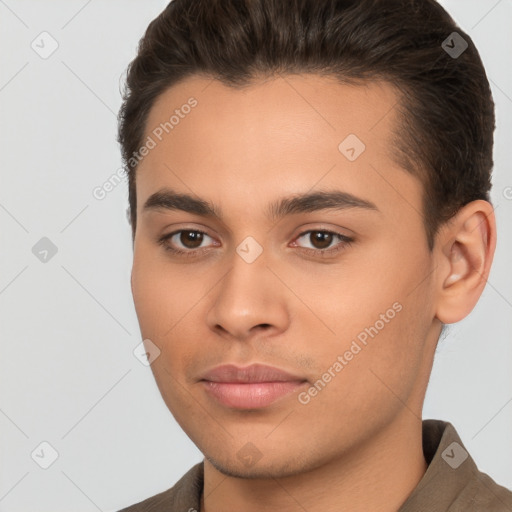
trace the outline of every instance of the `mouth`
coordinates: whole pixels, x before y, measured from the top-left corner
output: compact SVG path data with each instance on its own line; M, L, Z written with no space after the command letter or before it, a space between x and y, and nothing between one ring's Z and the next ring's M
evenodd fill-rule
M278 400L291 394L306 384L308 380L274 367L258 364L253 365L243 368L232 365L225 365L217 367L205 374L201 380L203 387L209 396L221 405L236 409L257 409L266 407Z

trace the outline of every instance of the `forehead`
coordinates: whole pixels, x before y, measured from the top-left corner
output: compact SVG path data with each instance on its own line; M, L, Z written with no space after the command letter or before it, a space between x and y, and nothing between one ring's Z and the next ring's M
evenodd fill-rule
M158 97L150 111L145 128L144 141L152 140L152 148L140 163L137 172L138 205L159 188L168 185L183 192L202 194L207 191L212 202L225 205L234 196L248 208L264 196L270 199L274 192L280 195L308 191L318 184L323 188L342 185L347 192L363 197L365 191L383 192L384 182L396 190L396 181L406 181L400 186L413 187L418 184L407 183L413 178L393 161L395 123L398 96L393 86L385 82L369 82L359 85L343 84L333 78L314 75L287 75L253 83L245 88L234 88L207 77L193 76L168 89Z
M395 88L390 83L381 81L367 81L357 85L344 84L332 77L306 74L302 75L285 75L257 81L241 88L224 85L220 81L206 77L196 76L190 77L168 89L158 97L150 110L145 129L147 137L163 123L169 122L173 113L179 114L180 119L174 119L171 133L174 139L191 135L187 127L191 124L196 137L223 139L224 134L234 135L234 130L242 137L255 134L261 141L265 135L268 143L277 135L276 144L291 143L332 135L335 140L346 134L352 133L364 136L368 141L385 137L394 127L394 108L398 102L398 96ZM200 123L183 122L189 115L200 119ZM198 103L193 109L185 108L191 97ZM256 134L253 127L264 128ZM184 108L188 113L179 113Z

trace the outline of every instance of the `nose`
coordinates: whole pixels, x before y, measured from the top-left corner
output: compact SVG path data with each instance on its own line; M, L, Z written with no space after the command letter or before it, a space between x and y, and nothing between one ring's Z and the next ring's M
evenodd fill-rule
M286 291L284 286L268 268L264 252L255 262L248 263L235 253L231 260L231 268L221 280L212 296L213 305L209 311L207 317L208 326L222 336L242 341L247 340L255 335L259 336L264 332L266 336L276 335L285 331L289 327L290 316L286 300Z

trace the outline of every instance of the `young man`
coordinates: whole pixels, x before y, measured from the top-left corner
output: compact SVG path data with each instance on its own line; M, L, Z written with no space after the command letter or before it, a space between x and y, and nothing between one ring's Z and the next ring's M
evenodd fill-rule
M443 326L465 318L477 303L488 277L496 243L495 219L489 199L495 109L483 65L471 40L434 0L175 0L150 24L128 73L118 135L128 173L134 248L132 291L148 359L165 403L181 427L204 454L205 460L191 468L175 486L124 511L327 511L512 511L512 493L478 470L451 423L420 418L436 346Z

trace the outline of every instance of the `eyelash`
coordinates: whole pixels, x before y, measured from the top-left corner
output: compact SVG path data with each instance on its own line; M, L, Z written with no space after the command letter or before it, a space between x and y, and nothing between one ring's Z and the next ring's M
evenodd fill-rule
M299 247L302 251L315 256L326 257L330 257L338 253L348 247L353 243L354 239L352 238L337 232L323 229L314 229L301 232L295 239L299 239L308 234L315 233L332 234L340 239L340 243L332 248L328 249L315 249ZM167 242L170 239L175 235L184 232L191 232L209 236L206 232L195 229L181 229L165 235L158 239L158 244L162 246L167 251L180 257L197 257L204 253L208 248L185 250L177 249L170 246Z

